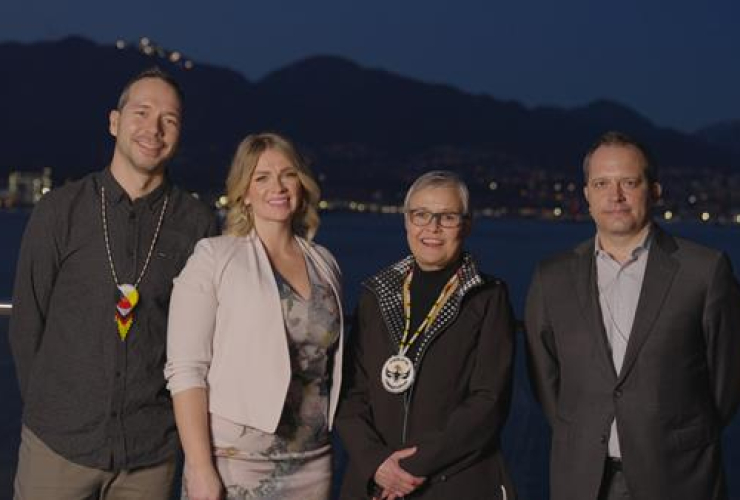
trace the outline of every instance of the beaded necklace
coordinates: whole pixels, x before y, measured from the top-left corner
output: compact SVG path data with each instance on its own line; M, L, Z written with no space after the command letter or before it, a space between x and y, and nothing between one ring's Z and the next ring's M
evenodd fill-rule
M410 287L413 277L413 267L405 278L403 286L404 330L399 347L398 354L392 356L384 363L381 373L381 380L385 389L392 393L401 393L407 390L413 383L415 375L415 369L413 363L406 354L417 338L431 326L444 305L457 288L459 284L459 278L457 273L453 274L446 284L422 322L409 339L411 315L411 298Z
M168 203L169 196L166 194L163 204L152 240L143 266L134 284L120 283L117 274L109 241L109 233L107 219L106 207L105 188L101 185L101 212L105 245L109 264L113 279L119 291L119 297L116 305L115 320L121 341L125 340L134 320L133 310L139 301L139 296L138 287L142 280L147 269L156 243L158 238Z

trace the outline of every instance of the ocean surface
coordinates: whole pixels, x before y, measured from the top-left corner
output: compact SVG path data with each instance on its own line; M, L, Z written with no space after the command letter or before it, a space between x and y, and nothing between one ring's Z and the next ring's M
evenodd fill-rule
M476 222L465 247L477 258L483 271L501 278L508 283L517 315L521 318L527 287L536 262L551 254L571 247L592 234L593 228L590 223L560 222L514 219L481 219ZM354 309L361 281L381 268L399 259L408 253L401 215L342 213L325 213L317 239L336 255L344 274L346 311ZM521 498L525 500L547 500L547 460L549 431L541 412L531 394L524 366L522 336L519 332L513 404L503 437L503 448ZM0 458L0 500L11 498L12 480L15 466L20 425L20 402L7 342L8 317L0 317ZM28 215L26 211L0 212L0 302L10 302L14 268L21 236ZM674 223L665 227L671 232L723 250L728 253L736 269L740 269L740 226L724 227L704 224ZM732 500L740 500L740 417L736 417L724 434L725 462ZM343 459L340 451L337 462L341 472Z

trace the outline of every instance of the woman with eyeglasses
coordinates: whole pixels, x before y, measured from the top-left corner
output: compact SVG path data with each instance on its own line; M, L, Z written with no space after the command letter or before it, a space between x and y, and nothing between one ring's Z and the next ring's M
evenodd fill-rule
M423 175L411 185L404 202L406 237L412 254L364 281L345 363L344 385L335 425L350 456L341 491L342 500L415 498L424 499L513 499L515 494L500 450L500 437L510 406L515 325L506 287L500 280L481 274L472 256L463 251L463 243L471 228L468 189L458 176L448 171L435 171Z

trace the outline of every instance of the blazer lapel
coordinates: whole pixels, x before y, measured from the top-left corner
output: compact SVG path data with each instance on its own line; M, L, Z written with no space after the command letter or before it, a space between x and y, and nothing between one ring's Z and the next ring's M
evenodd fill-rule
M602 314L598 299L597 284L594 255L595 241L591 239L576 248L576 258L573 262L573 276L576 283L576 290L580 308L589 331L597 337L595 341L602 366L609 377L616 380L617 376L611 356L611 351L604 328Z
M620 382L624 380L633 366L640 350L652 329L652 327L660 312L679 265L670 255L677 247L675 242L671 236L665 233L656 225L654 229L654 240L649 252L646 268L637 308L622 368L618 378Z

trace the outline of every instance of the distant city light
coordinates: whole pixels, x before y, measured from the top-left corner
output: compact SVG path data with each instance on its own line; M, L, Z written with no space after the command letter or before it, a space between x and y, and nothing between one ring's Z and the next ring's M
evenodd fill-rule
M693 194L688 197L688 203L692 205L696 203L697 201L697 197Z
M709 213L707 212L702 212L701 216L701 220L704 222L707 222L711 217Z
M221 208L225 207L228 203L228 199L226 195L222 195L218 198L217 203L217 207Z
M179 52L175 51L171 53L169 57L170 61L174 63L178 62L181 58L181 54Z
M200 197L199 193L195 192L191 192L191 196L192 196L197 199L200 199Z
M562 208L558 207L557 207L553 209L553 212L552 212L555 217L560 217L562 214L563 213Z
M489 190L493 191L498 189L499 184L495 181L491 181L489 184Z
M42 187L41 190L41 194L43 195L47 194L50 190L50 188L48 187Z
M735 221L735 223L740 224L740 214L739 214L737 215L736 215L734 219Z
M145 45L147 46L144 46L143 51L146 55L151 55L154 53L154 49L149 45Z
M116 44L115 44L118 49L124 49L126 46L126 42L123 40L120 39L116 41Z
M323 210L328 208L329 206L328 202L325 200L321 200L319 203L319 208Z
M145 47L150 45L151 44L151 40L147 37L142 37L140 40L140 45L145 46Z
M191 69L194 67L194 63L192 61L188 60L189 61L185 61L184 65L185 69Z
M569 182L571 183L568 183L567 188L568 192L572 192L571 193L575 191L576 186L573 182Z
M674 215L673 216L673 212L669 210L666 210L664 214L664 219L667 220L667 221L672 219Z
M555 182L553 186L554 191L559 192L562 190L562 183L558 182Z

